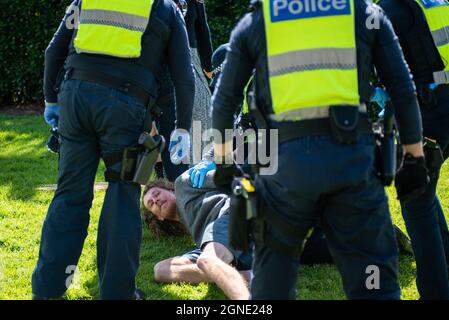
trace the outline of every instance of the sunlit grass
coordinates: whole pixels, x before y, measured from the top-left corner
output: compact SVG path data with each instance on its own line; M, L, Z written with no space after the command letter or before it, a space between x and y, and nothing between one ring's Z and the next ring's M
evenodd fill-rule
M56 183L57 171L57 156L48 152L45 145L49 130L41 118L33 116L21 117L0 116L0 299L29 299L31 295L31 275L37 259L42 225L48 206L53 196L52 192L38 191L35 189L43 185ZM138 286L145 291L149 299L225 299L224 295L216 286L208 284L192 285L180 284L158 285L153 280L153 266L160 260L183 253L193 246L192 240L187 237L179 239L156 239L145 229L141 255L141 265L137 280ZM97 299L99 295L96 267L96 252L95 245L98 219L105 191L97 191L91 212L91 223L79 266L81 275L79 288L71 288L67 293L67 299ZM298 283L297 299L345 299L339 274L334 266L301 267ZM403 299L418 299L415 282L415 264L412 257L400 257L400 281ZM449 171L447 162L444 166L438 192L447 217L449 212ZM390 206L394 222L403 230L405 230L398 203L394 198L395 192L390 187ZM104 166L102 164L97 174L97 182L103 181Z

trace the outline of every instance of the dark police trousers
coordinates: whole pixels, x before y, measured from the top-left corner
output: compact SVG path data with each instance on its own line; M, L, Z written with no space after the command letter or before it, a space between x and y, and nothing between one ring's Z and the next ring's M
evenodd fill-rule
M165 141L169 142L172 131L175 130L176 112L176 102L174 86L167 70L158 93L157 105L161 109L162 113L156 120L159 133L165 138ZM171 162L168 146L162 151L161 155L163 166L167 179L172 182L189 168L188 164L182 164L176 165Z
M400 290L397 280L397 265L398 251L388 205L387 197L383 187L377 178L374 166L375 150L373 136L364 134L354 145L339 145L329 136L303 138L284 143L279 146L279 165L277 173L271 176L261 176L257 178L256 185L264 200L274 213L298 228L298 236L287 235L272 225L267 225L266 235L286 245L292 246L301 244L307 231L320 220L331 252L342 278L344 290L349 299L400 299ZM255 260L253 266L254 277L251 284L251 299L296 299L296 283L300 259L279 253L262 243L255 243Z
M110 152L117 152L129 146L136 145L143 128L146 108L143 103L117 90L93 83L75 80L69 80L64 83L62 92L57 96L61 111L59 129L62 139L59 166L58 186L43 225L39 257L32 279L32 289L34 294L43 297L60 297L67 289L66 282L78 262L87 233L89 222L89 211L92 205L94 181L101 156ZM135 289L135 277L138 269L142 230L139 210L141 186L128 182L111 182L107 189L98 226L97 251L97 262L100 285L100 294L102 299L127 299L133 296Z
M437 196L436 191L440 172L440 168L435 168L430 171L431 182L423 195L414 200L402 205L402 212L407 230L410 237L416 262L417 274L417 286L421 299L449 299L449 280L448 276L449 256L449 237L448 228L442 207ZM425 136L436 140L447 154L449 147L449 97L445 98L440 98L438 107L435 109L421 109Z

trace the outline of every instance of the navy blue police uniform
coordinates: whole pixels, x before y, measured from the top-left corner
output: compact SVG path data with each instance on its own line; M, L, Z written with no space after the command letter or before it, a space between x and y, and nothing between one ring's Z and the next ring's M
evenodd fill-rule
M445 160L449 155L449 84L441 85L434 89L429 88L434 83L433 72L443 69L443 62L438 52L429 29L427 25L416 19L417 15L424 17L422 10L415 1L384 0L379 3L392 22L394 28L404 52L405 57L411 69L417 89L421 110L424 136L437 141L443 151ZM421 196L411 201L401 204L402 212L408 233L411 239L417 268L417 287L422 299L449 299L449 282L448 277L449 255L449 231L441 204L436 193L442 162L435 165L427 164L430 172L430 182L425 191ZM428 98L435 94L434 103L429 103ZM445 40L449 41L449 34Z
M185 14L185 20L189 41L189 47L198 49L199 54L203 70L208 72L212 71L211 58L212 60L212 46L209 27L207 22L204 1L200 0L187 0L187 10ZM157 104L160 109L161 115L156 120L159 133L168 141L171 133L175 129L176 112L175 114L177 100L175 98L173 83L168 72L167 72L162 82L158 95ZM163 166L167 179L172 182L185 171L188 169L188 165L184 164L174 165L170 160L170 154L167 147L161 154Z
M279 248L296 248L300 246L313 225L320 221L328 241L329 248L343 278L343 286L347 297L354 299L400 299L400 290L397 279L397 248L385 191L376 174L374 137L369 133L361 134L355 143L348 145L338 144L329 133L315 136L308 136L279 143L278 170L274 175L257 176L256 189L263 200L259 207L259 215L270 217L270 222L281 220L288 223L295 232L284 232L278 223L262 223L252 231L256 241L251 292L253 299L295 299L297 274L300 261L299 255L292 255ZM396 117L400 130L401 139L404 144L418 143L422 138L422 129L415 89L411 76L391 24L381 10L369 10L378 8L368 1L354 1L359 92L361 103L367 103L371 96L370 75L374 66L388 89L395 106ZM244 89L255 69L255 89L257 108L267 116L270 127L275 128L281 125L269 117L273 112L269 81L266 40L263 11L258 1L253 1L255 10L244 17L233 31L225 64L213 97L213 128L220 131L224 137L225 129L232 128L233 116L243 98ZM366 284L373 265L379 273L379 289L371 290ZM374 12L379 22L379 28L365 28L370 12Z
M177 109L177 127L189 130L191 125L191 113L193 101L194 82L186 30L182 15L171 0L156 0L153 5L149 22L142 38L142 49L140 58L124 59L92 54L77 54L73 44L77 31L70 27L71 21L81 5L81 1L75 0L67 12L45 53L45 71L44 88L46 101L60 104L59 130L61 137L58 186L44 221L38 261L32 276L32 292L36 297L45 298L61 297L67 289L68 267L77 265L87 233L90 218L89 213L94 195L94 182L100 159L136 145L143 130L148 104L157 97L158 84L167 64L176 89ZM114 179L109 182L99 220L97 243L97 261L101 299L127 299L133 297L135 290L135 277L138 270L142 230L139 208L141 187L136 183ZM121 172L121 163L117 162L107 168L107 175L116 176ZM64 80L59 90L59 74L65 74Z

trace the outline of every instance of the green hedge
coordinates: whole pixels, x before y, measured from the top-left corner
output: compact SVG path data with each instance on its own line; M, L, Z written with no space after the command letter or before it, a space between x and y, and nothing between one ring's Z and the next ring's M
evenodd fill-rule
M0 106L13 103L18 104L42 102L42 80L45 49L52 37L64 13L66 7L70 4L72 0L0 0ZM235 24L242 15L247 6L248 0L206 0L206 4L213 42L215 48L220 44L228 40L230 32Z
M249 4L249 0L205 0L210 28L214 47L215 48L229 40L230 32L238 21L246 11Z

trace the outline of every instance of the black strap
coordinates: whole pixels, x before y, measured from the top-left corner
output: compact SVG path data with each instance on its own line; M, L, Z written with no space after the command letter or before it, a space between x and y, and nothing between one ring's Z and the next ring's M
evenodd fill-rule
M256 245L266 246L275 252L279 253L292 258L298 258L301 254L303 250L304 241L307 237L307 232L301 229L292 227L285 221L281 219L271 212L269 215L265 215L262 217L255 218L252 224L252 237ZM295 245L289 245L275 238L267 231L268 225L272 226L280 231L284 234L287 234L295 237L299 242Z
M121 152L116 152L107 154L103 156L104 164L105 162L106 170L104 174L106 183L107 182L114 182L121 181L120 172L115 171L111 169L111 167L117 164L122 162L123 156L123 151L119 151Z
M426 15L420 5L414 0L402 0L410 9L413 13L414 25L410 30L410 36L407 41L421 42L420 51L416 53L416 49L412 50L411 54L413 55L426 56L427 60L427 65L419 65L414 67L427 72L439 71L444 69L444 63L433 39ZM411 48L417 48L409 43L410 44L406 44ZM414 74L415 78L418 75ZM418 61L425 62L420 60Z
M403 1L411 10L413 14L415 24L420 28L429 28L427 22L427 20L425 14L421 8L416 2L416 0L403 0ZM430 28L429 31L430 33Z
M302 232L306 236L306 232L301 228L294 226L284 219L283 219L276 213L272 211L266 206L264 208L259 210L259 217L264 220L265 220L271 225L283 233L288 236L301 236Z
M329 118L322 118L318 119L305 120L294 122L283 122L278 124L279 143L283 143L292 140L313 136L331 135L331 127ZM357 132L361 134L368 133L372 133L372 125L368 119L368 115L364 113L360 113L357 129Z
M121 79L115 78L109 75L97 72L93 73L88 71L77 69L70 69L66 75L66 79L70 79L93 82L99 84L113 88L124 92L134 97L143 103L147 106L149 105L152 99L148 92L142 88L125 80Z
M103 158L106 168L105 175L105 179L107 182L130 181L134 179L135 168L128 171L123 172L123 165L124 151L116 151L118 152L109 153L104 155ZM139 148L127 148L127 154L128 158L132 158L136 160L139 154L140 150ZM121 171L116 171L110 168L115 165L121 163L122 165Z
M437 97L438 98L444 98L449 97L449 84L443 84L445 85L440 85L436 88L434 90Z

